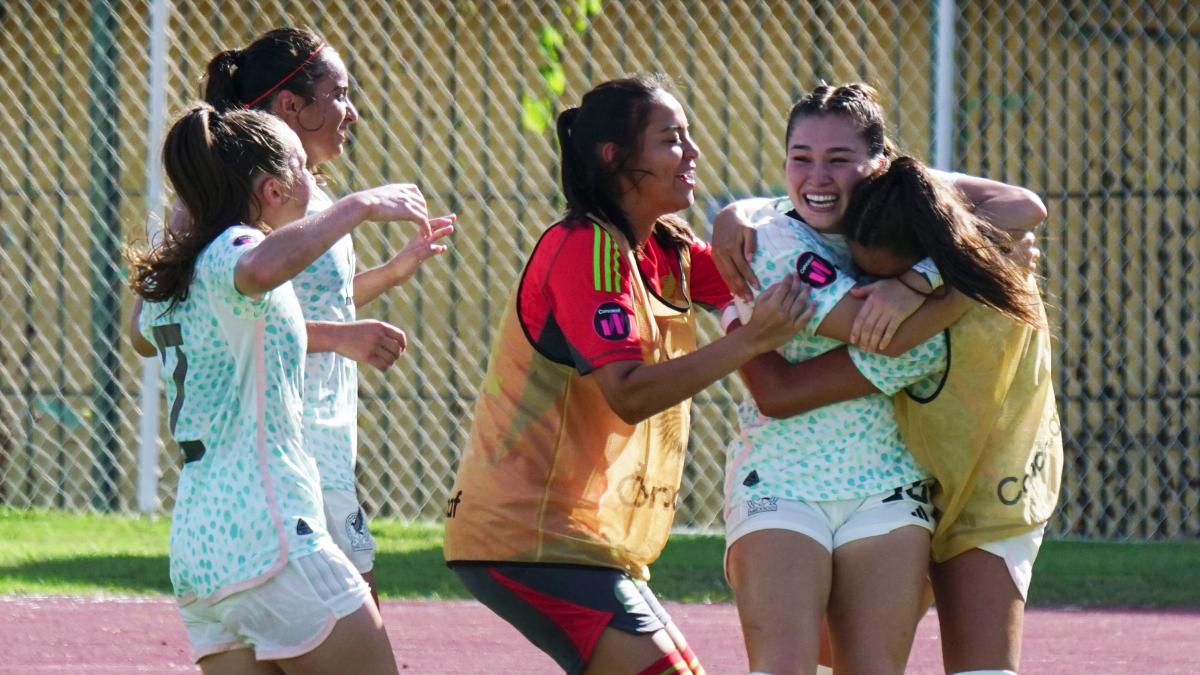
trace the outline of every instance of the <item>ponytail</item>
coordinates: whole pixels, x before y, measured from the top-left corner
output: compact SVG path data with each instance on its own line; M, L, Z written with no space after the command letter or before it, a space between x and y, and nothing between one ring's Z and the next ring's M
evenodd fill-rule
M151 302L169 301L171 307L187 298L196 260L205 247L230 226L241 223L251 224L258 220L255 187L261 176L272 176L290 183L294 178L287 161L294 148L284 134L284 124L275 117L256 111L233 111L223 114L205 103L189 109L171 128L164 143L163 160L168 178L192 219L182 231L165 230L162 244L145 252L128 246L125 253L131 267L130 286L136 294Z
M916 259L927 256L933 260L947 284L971 298L1012 318L1038 328L1044 327L1038 297L1028 284L1026 272L1006 255L1002 247L1007 238L1003 232L970 213L955 193L943 185L915 159L903 155L893 160L887 171L860 182L851 197L844 220L847 238L863 247L884 249L899 257Z
M308 102L315 100L315 84L327 71L326 61L317 58L325 44L322 38L311 30L292 28L283 28L265 32L243 49L226 50L215 55L207 65L203 90L205 101L220 111L246 107L269 111L278 91L289 90Z
M234 84L234 77L242 57L242 50L235 49L223 51L214 56L207 66L204 81L204 100L218 110L234 109L242 105L236 92Z

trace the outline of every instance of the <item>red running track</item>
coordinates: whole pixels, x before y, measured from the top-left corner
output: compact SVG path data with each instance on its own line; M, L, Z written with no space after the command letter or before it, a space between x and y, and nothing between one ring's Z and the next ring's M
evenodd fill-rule
M0 598L0 673L149 673L200 672L190 662L186 637L171 600L162 598L9 598ZM1052 673L1056 675L1144 673L1162 675L1200 672L1200 612L1161 612L1106 610L1033 609L1027 612L1022 673ZM490 673L550 674L559 672L551 661L523 640L517 632L480 605L470 601L384 601L383 613L402 672L440 675ZM745 658L734 608L730 605L691 605L666 603L710 674L746 673ZM920 624L908 670L909 674L942 673L935 615L931 611Z

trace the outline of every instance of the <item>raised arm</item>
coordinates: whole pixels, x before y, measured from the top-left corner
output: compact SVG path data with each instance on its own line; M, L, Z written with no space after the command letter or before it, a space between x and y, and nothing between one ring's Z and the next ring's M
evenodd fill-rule
M239 258L234 274L236 289L245 296L260 296L295 277L343 236L365 221L409 220L429 227L425 202L418 188L410 184L391 184L355 193L339 200L322 212L305 217L277 228L258 245Z
M1037 195L1028 189L981 177L958 175L953 184L963 196L974 213L995 226L1019 238L1025 232L1033 230L1047 218L1047 211L1045 205Z

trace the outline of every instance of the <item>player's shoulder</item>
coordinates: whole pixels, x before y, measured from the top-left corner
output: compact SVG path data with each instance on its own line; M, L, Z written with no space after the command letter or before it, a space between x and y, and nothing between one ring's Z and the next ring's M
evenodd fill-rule
M534 252L534 259L546 265L571 265L590 270L595 263L603 264L605 260L612 262L617 254L618 248L615 238L607 229L592 221L584 219L565 219L550 226L543 234Z
M228 227L214 238L201 253L201 263L207 258L211 259L217 257L223 258L231 256L237 257L245 250L254 246L261 242L266 235L258 229L244 225L239 224Z

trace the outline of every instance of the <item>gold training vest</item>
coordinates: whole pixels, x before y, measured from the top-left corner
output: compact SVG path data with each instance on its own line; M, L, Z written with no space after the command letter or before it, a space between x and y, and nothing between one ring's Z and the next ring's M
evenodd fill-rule
M932 558L941 563L971 548L1027 532L1050 519L1058 499L1063 461L1062 441L1051 377L1049 335L978 304L948 330L948 365L941 389L924 402L903 391L894 397L899 428L914 458L938 480L933 499L940 516L932 541Z
M649 579L648 566L661 554L674 518L690 424L690 400L686 400L632 426L622 421L609 406L593 376L581 376L574 367L550 361L535 350L524 333L516 312L516 289L508 304L494 343L488 371L480 391L468 445L461 460L446 515L444 553L447 561L498 561L593 565L622 569L635 579ZM630 271L634 310L644 363L654 365L696 350L695 322L685 291L680 293L685 309L672 308L649 292L628 249L621 247ZM689 251L679 251L685 289L690 276ZM624 243L624 238L607 227L613 239Z

